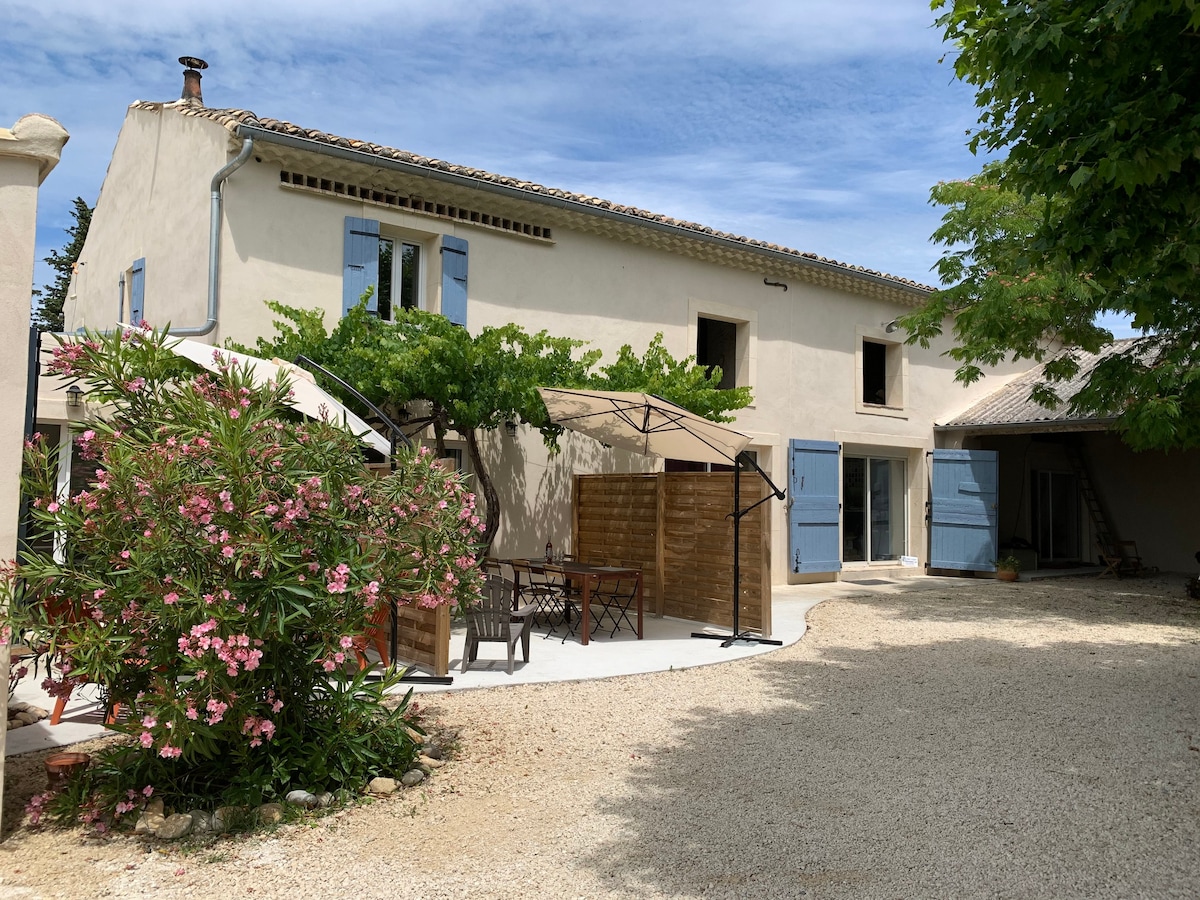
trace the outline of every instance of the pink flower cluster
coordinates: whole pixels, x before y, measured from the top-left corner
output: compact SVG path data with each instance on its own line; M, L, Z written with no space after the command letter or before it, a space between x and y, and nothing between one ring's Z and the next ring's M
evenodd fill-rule
M242 733L251 735L250 747L257 747L261 745L264 739L268 741L273 738L276 727L272 721L264 717L248 716L244 721Z
M210 652L214 653L218 659L226 665L227 674L232 677L237 675L240 669L247 672L255 670L258 666L263 654L259 648L264 644L261 639L252 639L244 634L233 635L226 638L213 634L218 627L218 622L214 617L203 623L192 627L188 636L181 636L178 640L179 650L186 656L193 659L198 659Z
M87 340L65 343L52 351L52 359L47 368L49 373L70 376L78 374L79 370L79 364L85 362L89 353L100 349L99 343L93 340Z

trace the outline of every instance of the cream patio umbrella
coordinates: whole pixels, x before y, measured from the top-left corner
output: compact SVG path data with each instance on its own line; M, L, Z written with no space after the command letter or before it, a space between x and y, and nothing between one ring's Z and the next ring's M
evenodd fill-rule
M733 527L734 532L733 613L733 633L728 635L693 632L693 637L722 640L724 647L743 641L778 645L782 642L739 630L740 594L740 521L745 515L772 497L784 499L785 495L743 450L750 444L750 437L688 411L660 397L644 393L538 387L552 422L595 439L609 446L657 457L730 465L734 468ZM740 476L743 468L756 470L773 492L747 508L741 509Z
M605 444L649 456L732 465L741 451L751 442L748 436L695 414L659 397L645 393L556 388L538 388L552 422L594 438Z

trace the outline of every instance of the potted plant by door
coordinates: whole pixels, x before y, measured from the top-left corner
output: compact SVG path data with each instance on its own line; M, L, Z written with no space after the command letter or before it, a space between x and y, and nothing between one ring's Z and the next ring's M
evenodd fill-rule
M996 574L995 576L997 580L1014 582L1018 580L1021 564L1016 557L1010 555L993 561L996 568Z

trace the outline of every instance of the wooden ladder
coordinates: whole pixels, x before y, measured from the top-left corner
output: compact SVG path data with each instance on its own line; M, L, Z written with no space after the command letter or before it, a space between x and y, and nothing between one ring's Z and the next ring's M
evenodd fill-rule
M1113 547L1114 536L1108 524L1108 520L1092 481L1082 447L1077 441L1069 441L1063 444L1065 455L1078 480L1080 491L1088 510L1095 534L1096 541L1106 548Z

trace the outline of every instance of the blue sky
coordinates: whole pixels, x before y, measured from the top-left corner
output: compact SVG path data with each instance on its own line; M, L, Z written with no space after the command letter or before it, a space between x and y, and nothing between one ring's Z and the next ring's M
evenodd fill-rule
M183 82L177 56L194 55L210 62L202 86L207 106L248 108L257 114L639 207L930 284L939 251L928 239L941 217L927 197L936 181L971 176L981 164L965 147L965 133L975 122L974 91L954 80L927 0L748 0L640 0L478 0L462 3L282 0L179 2L171 0L5 0L0 15L0 125L9 126L24 113L41 112L57 118L72 135L60 164L42 186L37 258L63 245L75 195L94 205L127 105L135 100L176 100ZM50 280L47 268L39 264L36 284Z

